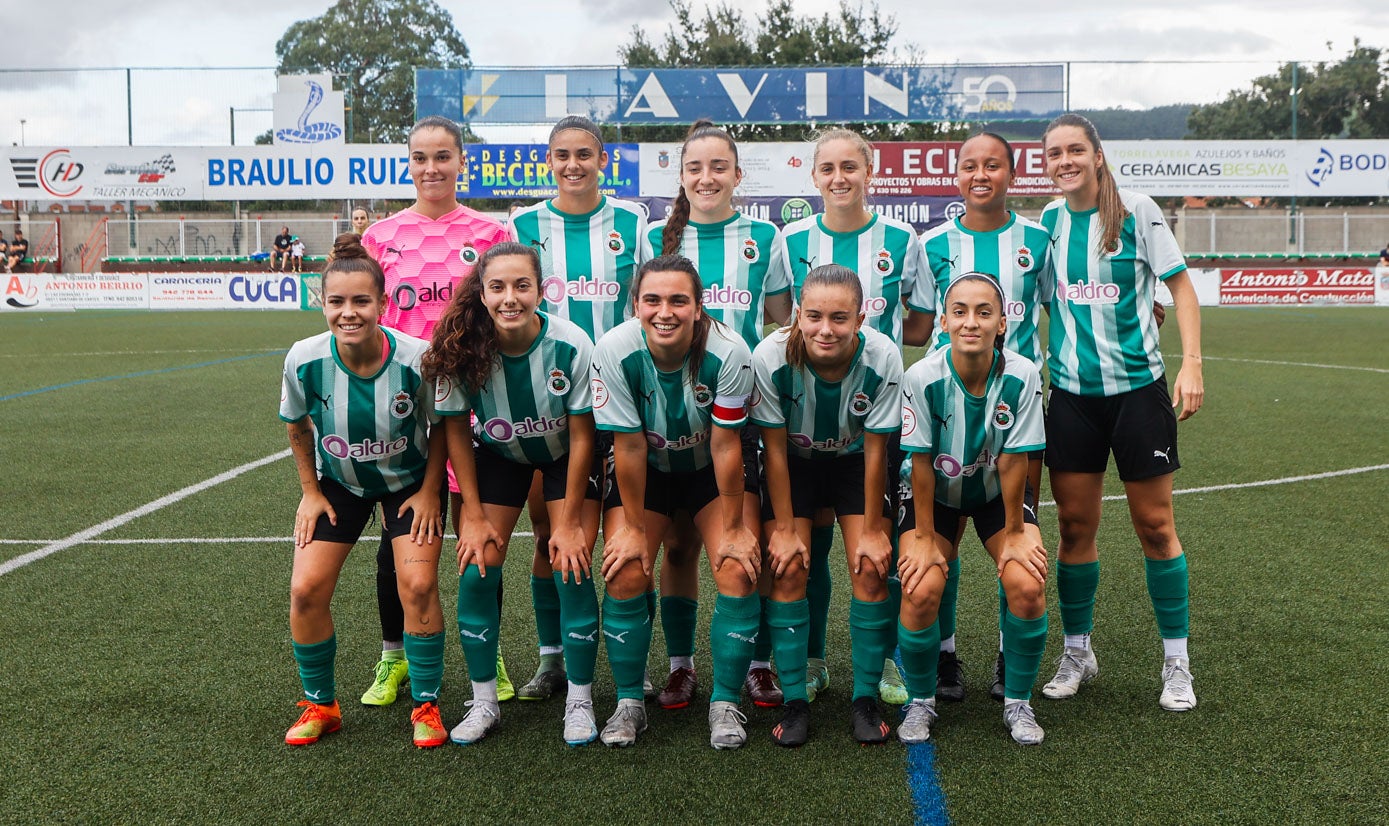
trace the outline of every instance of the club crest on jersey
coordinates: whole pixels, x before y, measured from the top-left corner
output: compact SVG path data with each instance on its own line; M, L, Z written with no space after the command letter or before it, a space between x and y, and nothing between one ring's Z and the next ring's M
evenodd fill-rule
M698 383L693 386L694 398L696 405L702 408L707 407L713 402L713 395L709 387L702 383Z
M874 266L877 272L883 275L887 275L892 273L894 269L894 264L890 253L885 249L881 249L876 253Z
M475 247L471 244L465 244L459 251L458 255L461 262L468 266L474 266L477 262L479 258L479 254Z
M1118 255L1122 248L1122 241L1116 238L1114 242L1105 250L1105 254L1111 256Z
M872 406L870 398L865 394L861 392L857 392L852 397L849 404L850 412L856 416L864 416L868 413Z
M613 231L608 233L607 238L607 247L613 254L618 255L622 254L625 250L625 243L620 233Z
M754 263L758 261L760 257L760 251L755 241L751 239L748 239L743 242L742 249L742 256L748 263Z
M1032 268L1034 261L1031 251L1028 247L1022 246L1017 250L1015 261L1017 265L1020 269L1027 270Z
M443 402L452 392L452 381L446 376L440 376L436 381L436 385L435 400L436 404Z
M410 416L415 407L415 403L412 397L406 391L399 391L393 398L390 407L390 411L392 416L398 419L404 419Z
M902 408L902 435L904 438L913 434L915 430L917 422L915 412L910 406L904 405Z
M994 423L999 430L1008 430L1014 424L1014 416L1009 405L1004 402L999 402L994 413L993 418Z
M571 386L570 382L566 375L559 369L553 369L549 374L547 384L547 388L551 395L558 396L563 396L568 392Z

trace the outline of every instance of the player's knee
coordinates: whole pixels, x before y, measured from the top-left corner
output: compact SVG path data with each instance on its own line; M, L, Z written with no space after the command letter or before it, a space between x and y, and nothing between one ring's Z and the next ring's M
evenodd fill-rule
M1045 612L1045 585L1030 574L1021 570L1018 564L1009 565L1004 577L1004 588L1010 611L1017 616L1024 618L1035 618Z
M924 583L913 592L909 593L903 591L900 613L902 621L910 627L919 628L927 626L934 622L939 609L941 593L940 589L928 587Z
M304 576L294 576L291 583L291 614L307 614L326 610L332 595L332 585L323 579Z
M629 599L645 594L649 589L650 580L643 571L639 561L630 561L623 565L607 579L607 593L615 599Z

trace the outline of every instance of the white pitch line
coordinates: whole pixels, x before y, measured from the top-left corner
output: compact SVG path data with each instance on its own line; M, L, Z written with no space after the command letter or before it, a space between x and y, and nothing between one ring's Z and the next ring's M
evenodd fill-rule
M1366 473L1389 469L1389 463L1356 468L1244 483L1232 483L1172 491L1174 496L1180 495L1271 486L1318 480ZM1103 501L1126 501L1126 495L1112 495L1103 497ZM1039 503L1039 507L1055 506L1055 500Z
M1203 361L1222 361L1281 366L1303 367L1325 369L1334 369L1370 372L1384 374L1389 374L1389 369L1358 366L1296 362L1211 356L1204 356ZM1178 355L1172 355L1165 358L1180 359Z
M149 514L255 469L290 456L291 450L285 450L232 469L216 476L167 495L128 512L54 542L49 543L36 550L0 563L0 576L4 575L63 550L89 541L102 534L120 527L136 519Z
M99 539L88 540L82 544L103 545L217 544L291 543L294 537L284 536L282 537L213 537L167 538ZM0 545L19 545L46 544L52 540L30 540L0 539ZM516 531L511 534L512 538L533 536L533 532L523 531ZM364 535L359 541L376 539L380 537ZM457 539L456 535L446 534L444 539Z

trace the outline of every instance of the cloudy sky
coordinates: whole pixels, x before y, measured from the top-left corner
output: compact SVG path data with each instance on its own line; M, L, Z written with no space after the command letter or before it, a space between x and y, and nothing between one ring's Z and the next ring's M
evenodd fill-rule
M1013 2L926 4L911 0L879 0L880 10L897 18L899 50L914 48L929 62L1071 62L1071 102L1077 108L1214 101L1285 60L1340 60L1358 37L1369 46L1389 47L1389 19L1380 0L1224 2L1220 0L1171 0L1126 8L1124 3L1072 0L1059 12L1055 4ZM291 23L323 13L329 0L248 0L216 5L186 0L8 0L6 48L0 54L0 141L33 145L125 143L127 137L125 72L34 72L39 69L134 67L274 67L274 44ZM666 0L526 0L519 2L440 0L469 45L476 66L612 65L635 25L660 41L673 17ZM135 144L226 144L234 117L239 144L270 127L270 113L253 111L266 105L274 82L266 71L201 73L145 70L132 74ZM837 10L838 0L797 0L801 13ZM490 136L502 140L526 140L539 130Z

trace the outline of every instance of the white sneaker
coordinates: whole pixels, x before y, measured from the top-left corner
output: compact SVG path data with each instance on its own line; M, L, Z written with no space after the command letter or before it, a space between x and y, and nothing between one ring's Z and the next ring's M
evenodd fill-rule
M726 701L715 701L710 704L708 719L711 731L710 742L715 749L733 749L741 747L746 741L746 732L743 724L748 720L735 703Z
M926 742L929 738L931 726L937 718L936 705L936 699L932 698L912 700L903 707L904 718L897 730L898 739L905 744L914 744Z
M1044 741L1044 730L1037 724L1034 711L1027 701L1012 703L1006 702L1003 714L1005 723L1009 728L1011 736L1019 745L1036 745Z
M483 700L472 700L465 704L469 709L463 720L451 730L450 737L452 742L459 745L471 745L483 739L500 724L499 703Z
M1187 658L1172 657L1165 660L1162 672L1162 680L1163 686L1159 701L1160 706L1165 710L1177 712L1187 711L1196 707L1197 701L1193 686L1193 679Z
M1075 696L1081 685L1097 677L1099 672L1098 665L1093 649L1086 649L1066 647L1059 661L1055 676L1042 689L1043 695L1051 699L1065 699Z
M600 736L601 741L606 745L614 747L627 747L635 744L639 735L647 729L647 718L643 700L623 698L618 700L617 708L606 724Z
M563 738L569 746L575 747L589 744L598 738L592 700L575 700L566 703L563 719Z

